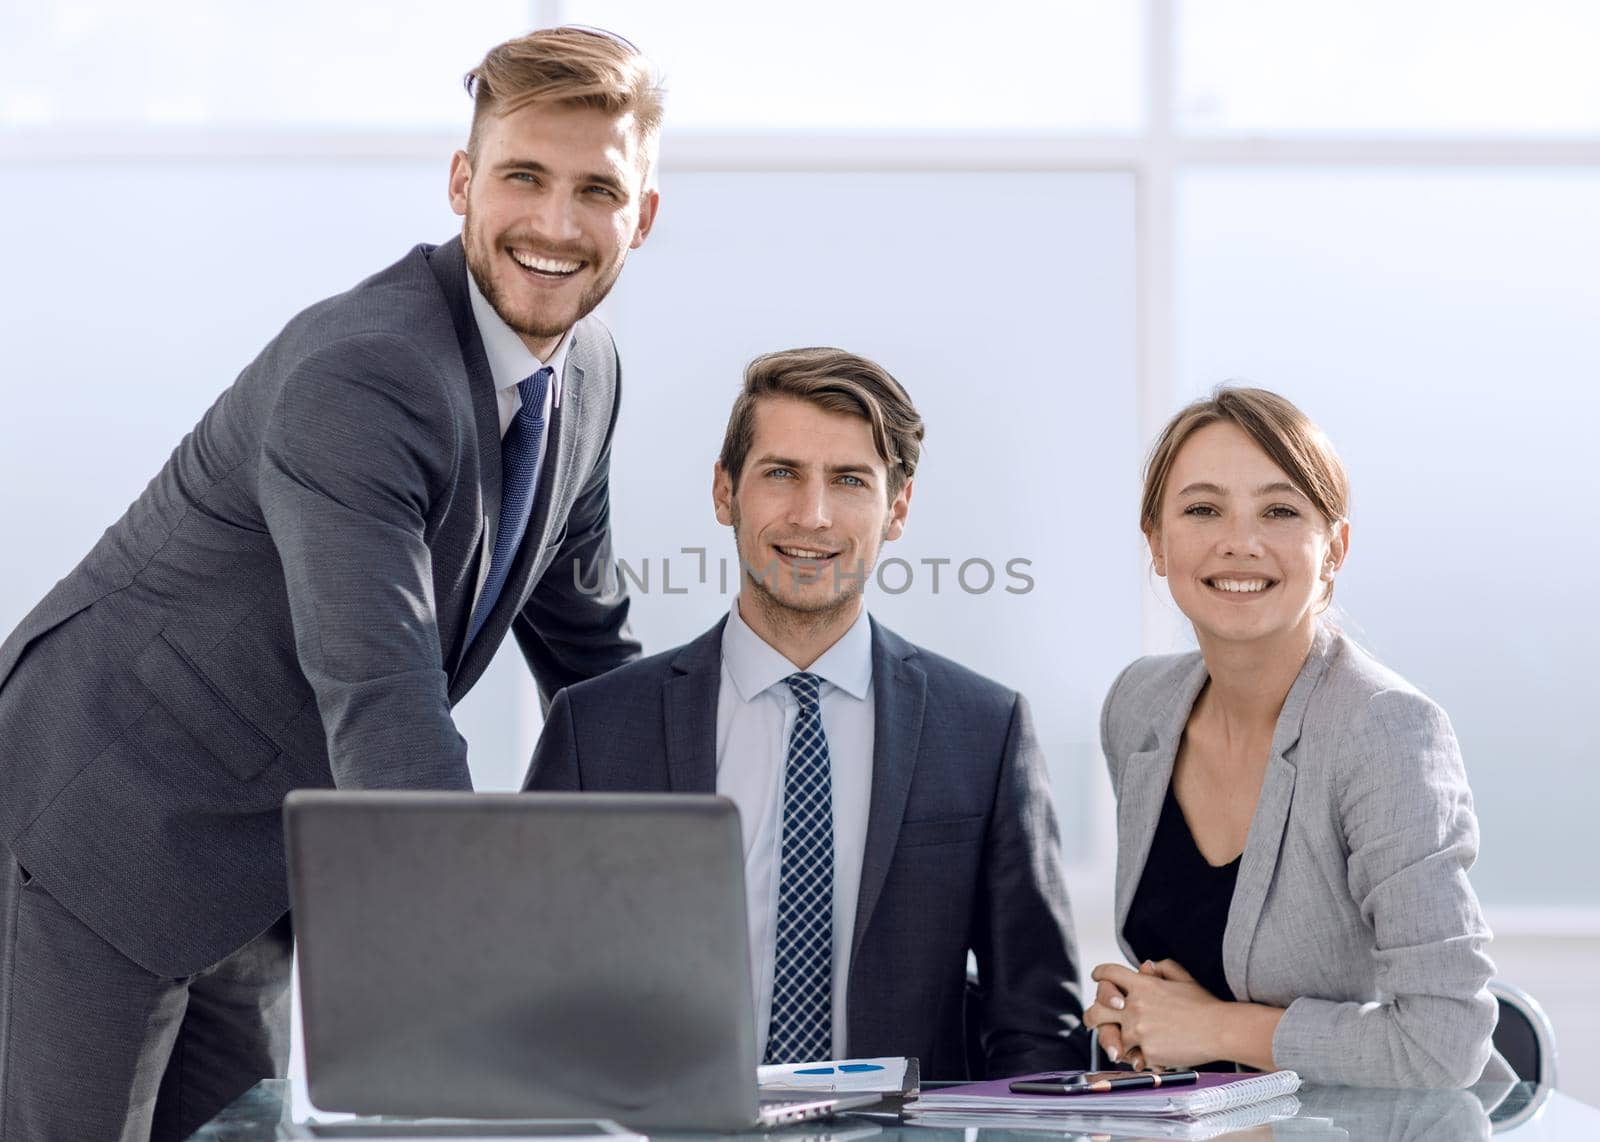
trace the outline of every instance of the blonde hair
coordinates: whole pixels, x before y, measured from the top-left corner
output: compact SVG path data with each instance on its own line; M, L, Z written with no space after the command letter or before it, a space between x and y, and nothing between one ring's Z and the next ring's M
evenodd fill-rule
M645 185L650 185L664 108L664 91L651 62L628 41L604 30L573 26L542 29L497 45L464 78L464 86L475 103L467 147L469 160L476 161L483 121L491 115L505 115L534 104L546 103L593 108L615 117L632 115L643 155Z

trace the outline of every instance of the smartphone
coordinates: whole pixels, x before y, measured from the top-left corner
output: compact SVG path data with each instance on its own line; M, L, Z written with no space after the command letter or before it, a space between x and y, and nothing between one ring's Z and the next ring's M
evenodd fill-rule
M1101 1071L1097 1072L1071 1073L1018 1080L1009 1084L1009 1089L1015 1093L1058 1095L1076 1095L1122 1090L1150 1089L1176 1085L1196 1084L1198 1080L1198 1071L1165 1072Z

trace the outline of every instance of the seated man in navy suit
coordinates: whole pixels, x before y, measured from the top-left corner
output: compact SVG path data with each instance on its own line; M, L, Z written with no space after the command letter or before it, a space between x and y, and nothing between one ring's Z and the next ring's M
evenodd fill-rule
M713 475L716 518L733 529L741 566L741 588L729 616L691 643L562 690L553 703L526 782L530 790L717 792L737 803L743 826L758 1043L767 1062L888 1055L919 1057L925 1078L965 1078L964 998L969 949L978 962L977 1037L989 1076L1086 1064L1075 952L1055 819L1027 704L1019 694L905 641L868 617L861 594L883 543L904 531L923 434L922 421L900 383L870 360L835 349L800 349L760 357L748 366Z

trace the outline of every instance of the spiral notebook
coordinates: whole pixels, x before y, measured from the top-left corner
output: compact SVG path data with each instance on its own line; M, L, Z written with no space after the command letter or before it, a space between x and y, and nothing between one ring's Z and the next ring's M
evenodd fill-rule
M1007 1133L1043 1132L1065 1140L1113 1136L1136 1136L1141 1139L1203 1142L1297 1116L1302 1106L1294 1095L1280 1095L1266 1101L1190 1117L1119 1114L1115 1112L1077 1113L1046 1112L1026 1113L983 1111L939 1111L919 1113L910 1120L920 1126L985 1130L984 1138L992 1139Z
M1230 1072L1201 1072L1197 1084L1187 1086L1105 1092L1070 1096L1011 1093L1008 1085L1019 1078L1042 1078L1078 1072L1047 1072L1038 1076L1017 1076L924 1092L904 1108L906 1115L921 1117L933 1113L966 1112L995 1117L995 1125L1016 1125L1011 1117L1072 1117L1104 1114L1190 1118L1245 1107L1297 1091L1302 1083L1295 1071L1282 1070L1258 1074L1241 1074Z

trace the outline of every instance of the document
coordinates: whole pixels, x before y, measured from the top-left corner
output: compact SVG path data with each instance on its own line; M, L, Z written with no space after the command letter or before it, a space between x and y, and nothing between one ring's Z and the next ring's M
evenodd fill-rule
M902 1057L877 1057L759 1066L757 1073L758 1086L763 1093L851 1093L914 1094L918 1090L920 1079L917 1059Z

